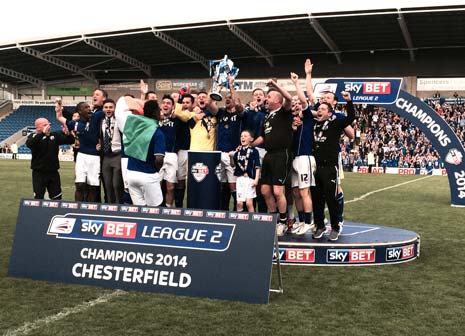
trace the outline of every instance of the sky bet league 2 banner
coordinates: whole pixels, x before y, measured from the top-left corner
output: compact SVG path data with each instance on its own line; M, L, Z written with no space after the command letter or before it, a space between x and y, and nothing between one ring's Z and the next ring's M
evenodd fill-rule
M34 200L21 200L9 268L10 276L69 283L92 285L104 287L243 301L253 303L267 303L269 298L276 215L255 214L218 211L133 206Z
M380 105L406 119L421 130L430 141L445 163L445 167L449 181L451 196L451 205L465 207L465 150L457 136L447 123L435 110L418 98L402 90L402 78L335 78L326 80L325 84L318 84L314 91L330 91L336 93L340 102L344 102L340 91L347 91L351 93L352 100L356 104L365 104Z
M391 104L395 102L398 96L402 83L402 79L398 78L365 78L361 79L357 78L330 78L332 79L327 79L325 83L318 86L319 90L329 91L336 93L339 102L345 102L342 96L341 92L346 91L351 93L352 101L356 104L364 103L369 104Z

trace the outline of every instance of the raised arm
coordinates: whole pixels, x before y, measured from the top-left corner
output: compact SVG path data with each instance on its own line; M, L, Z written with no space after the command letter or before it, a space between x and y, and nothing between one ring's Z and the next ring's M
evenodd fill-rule
M312 74L313 64L312 64L310 59L306 59L304 66L305 71L306 75L306 87L307 95L309 99L311 105L315 105L317 101L316 97L314 95L312 80Z
M232 97L234 103L235 111L241 114L243 113L244 109L244 107L235 89L234 88L234 78L230 76L228 76L229 89L231 93Z
M299 78L297 74L291 71L290 76L291 74L290 78L292 82L293 82L296 89L297 95L302 104L302 110L305 110L308 106L307 100L303 91L300 87L298 83L298 80Z
M140 82L140 98L141 100L145 100L146 99L146 95L148 92L148 84L143 81L145 80L141 79Z
M187 111L184 111L182 108L182 104L178 102L177 104L176 102L175 109L173 115L174 116L180 119L181 121L186 122L192 118L195 114L195 113Z
M277 84L273 79L269 79L268 83L267 81L267 86L274 88L276 90L281 93L285 100L283 104L283 108L286 110L290 110L291 106L291 102L292 98L291 94L285 89Z
M345 121L344 122L344 128L347 128L345 127L350 126L355 119L355 110L351 97L350 93L345 91L342 91L341 93L343 97L346 101L347 103L346 108L347 106L347 117L341 120Z
M355 133L354 129L351 125L344 127L344 132L347 136L348 138L352 140L355 139Z
M55 105L56 118L59 123L66 127L66 119L63 115L63 108L61 100L56 100Z
M264 140L263 136L259 135L261 136L259 136L253 141L252 146L255 147L259 146L259 145L263 144Z
M175 107L173 115L182 121L185 122L189 121L194 115L194 112L184 111L182 105L182 101L184 96L191 93L191 90L189 86L185 87L181 87L179 91L179 93L173 93L178 96L175 106Z

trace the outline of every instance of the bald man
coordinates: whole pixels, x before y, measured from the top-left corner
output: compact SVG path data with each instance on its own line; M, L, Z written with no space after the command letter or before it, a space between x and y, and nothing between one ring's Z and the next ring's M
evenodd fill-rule
M261 191L265 199L269 214L279 212L277 227L277 235L282 236L287 230L287 203L284 190L284 187L290 175L293 133L292 127L293 115L292 117L291 104L292 96L285 89L281 87L273 80L269 80L267 85L271 88L267 95L265 103L268 113L264 120L262 134L258 139L257 143L263 143L266 153L263 159L262 165L261 182Z
M74 139L73 135L59 132L50 132L51 124L46 118L38 118L35 122L36 131L28 136L26 144L31 150L32 156L31 164L32 174L33 190L35 199L43 199L46 191L47 191L50 199L55 200L60 200L62 196L61 184L59 172L59 159L58 161L59 145L74 144Z

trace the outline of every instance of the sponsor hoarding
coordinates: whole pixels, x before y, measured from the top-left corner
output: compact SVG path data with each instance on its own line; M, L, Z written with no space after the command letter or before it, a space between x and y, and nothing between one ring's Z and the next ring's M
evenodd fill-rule
M130 206L119 206L116 212L113 205L100 205L89 203L21 200L20 208L9 268L9 275L42 280L91 285L128 290L135 290L245 301L253 303L268 303L276 216L271 216L271 221L248 217L241 213L187 209L176 209Z

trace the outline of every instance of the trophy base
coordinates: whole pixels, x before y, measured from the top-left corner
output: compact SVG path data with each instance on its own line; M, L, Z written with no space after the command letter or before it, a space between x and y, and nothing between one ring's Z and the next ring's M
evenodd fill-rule
M218 93L212 92L213 93L209 93L211 94L209 95L212 100L217 101L221 101L222 99L222 95Z

